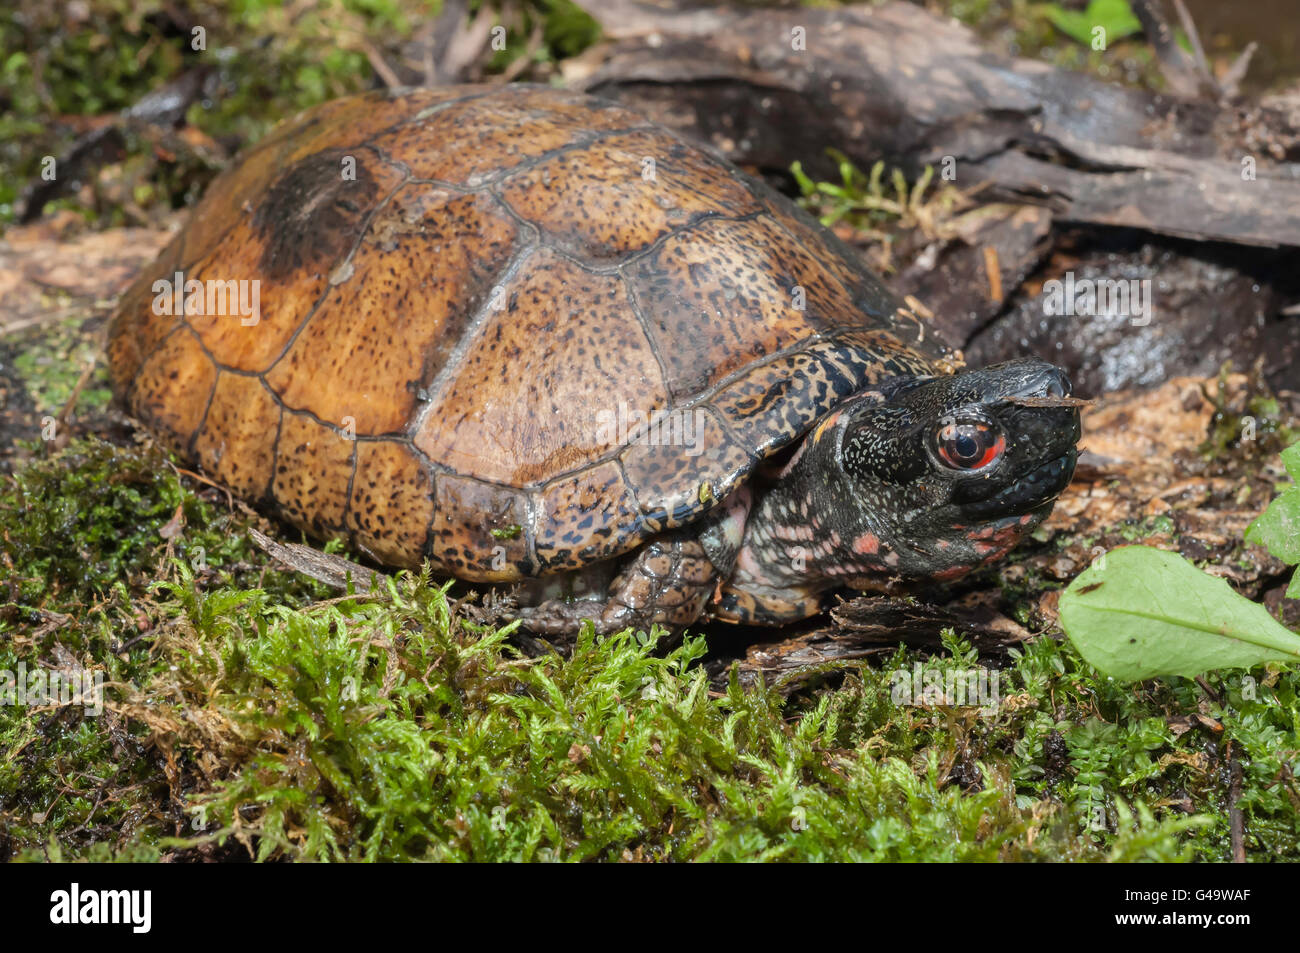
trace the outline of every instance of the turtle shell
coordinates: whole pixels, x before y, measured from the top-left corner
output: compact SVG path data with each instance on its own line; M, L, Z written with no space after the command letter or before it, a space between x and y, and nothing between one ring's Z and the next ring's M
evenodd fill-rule
M185 227L123 297L110 328L109 356L115 390L138 418L215 478L317 536L343 536L384 563L413 566L428 558L437 572L477 581L503 581L571 569L627 552L656 533L695 521L843 400L886 376L930 373L940 353L915 315L901 306L837 239L789 201L698 146L618 105L562 90L511 86L389 91L332 101L281 125L214 182Z

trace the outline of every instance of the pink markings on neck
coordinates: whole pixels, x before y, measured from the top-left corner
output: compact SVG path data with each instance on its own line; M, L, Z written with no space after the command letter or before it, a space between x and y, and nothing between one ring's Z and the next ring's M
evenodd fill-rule
M865 532L856 538L853 544L853 552L866 555L874 555L879 552L880 544L880 539L874 534L869 532Z

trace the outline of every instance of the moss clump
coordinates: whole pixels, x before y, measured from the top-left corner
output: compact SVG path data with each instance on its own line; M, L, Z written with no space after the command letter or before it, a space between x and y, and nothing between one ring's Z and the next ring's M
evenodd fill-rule
M182 565L140 685L118 683L114 714L148 731L172 772L186 820L183 837L166 837L156 825L143 840L159 850L241 845L260 859L603 860L981 860L1041 858L1179 858L1192 851L1177 835L1192 825L1116 807L1111 776L1087 776L1116 830L1082 838L1070 803L1033 797L1033 752L1021 760L1000 739L1017 719L997 716L988 736L971 714L900 708L891 702L889 673L865 670L836 691L789 706L768 690L730 686L714 694L698 661L704 641L694 638L662 656L649 638L580 638L571 658L521 659L506 643L506 631L480 631L453 618L444 589L407 577L382 600L347 599L296 611L276 607L263 591L199 592ZM926 664L940 668L969 661L969 648L954 643L960 654Z
M165 459L160 453L133 449L123 450L98 441L80 442L48 461L37 462L20 470L0 492L0 511L4 516L5 555L15 601L36 608L48 601L71 608L110 592L117 584L140 584L157 565L158 553L166 544L157 531L188 498L174 471L168 473Z
M78 317L35 331L15 335L0 345L0 367L10 363L28 395L35 411L40 414L56 414L62 410L73 395L85 369L92 363L96 365L77 396L77 409L83 413L104 410L111 400L107 368L103 361L96 361L100 348L96 336L101 322L96 318L86 319Z
M4 542L2 561L7 578L9 606L73 612L89 610L115 593L137 593L170 574L171 558L187 560L210 582L239 580L265 562L242 530L253 520L248 514L225 507L222 493L198 494L183 484L180 473L156 447L123 448L92 439L76 441L54 456L28 464L11 477L0 478L0 540ZM277 594L304 599L325 591L276 574L284 582Z

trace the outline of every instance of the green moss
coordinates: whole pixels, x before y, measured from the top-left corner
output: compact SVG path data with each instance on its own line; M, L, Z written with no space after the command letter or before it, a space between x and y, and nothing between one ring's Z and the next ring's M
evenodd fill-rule
M1300 438L1300 432L1288 426L1276 398L1263 380L1259 366L1248 373L1244 397L1234 402L1228 386L1228 378L1232 371L1232 362L1226 362L1221 368L1213 391L1203 391L1214 408L1207 438L1198 449L1202 456L1214 460L1240 455L1256 460L1274 455Z
M1134 542L1147 539L1154 535L1173 535L1177 531L1173 519L1166 515L1159 515L1140 520L1126 521L1120 524L1116 530L1123 539L1129 542Z
M452 609L448 588L403 573L384 592L342 598L276 570L246 541L247 516L226 509L223 495L188 483L155 451L86 442L22 469L0 492L0 530L11 587L0 609L0 671L75 666L104 674L105 711L0 705L0 856L105 859L250 855L264 859L811 860L1225 859L1229 856L1227 759L1241 762L1248 849L1260 857L1299 858L1300 800L1293 774L1300 761L1300 675L1286 670L1206 677L1210 692L1183 678L1124 687L1101 677L1065 645L1044 637L1015 651L999 674L998 704L985 710L907 704L895 695L897 670L949 679L982 665L972 645L950 631L934 657L901 651L879 666L850 665L839 680L785 701L768 689L712 685L699 663L707 644L696 636L668 651L644 636L582 637L570 657L523 658L511 645L510 630L476 627Z
M0 707L0 856L24 853L36 857L48 850L51 860L63 856L105 860L117 856L123 859L150 860L158 859L159 808L168 804L167 784L141 726L128 726L110 714L92 718L73 708L41 712L8 706ZM32 668L32 659L6 645L0 649L0 670L18 673L21 662Z
M118 593L135 593L168 576L170 559L180 558L199 568L204 579L214 583L240 581L263 569L260 556L246 535L247 516L227 509L223 494L201 495L182 483L180 474L159 449L121 448L96 440L80 440L50 458L33 462L0 481L0 537L4 542L3 559L7 574L9 605L64 612L85 610ZM277 594L296 601L321 596L325 589L275 574L289 584L276 586ZM0 616L0 635L7 630Z
M877 161L868 172L863 172L838 150L828 149L827 154L836 162L840 178L839 182L813 181L803 170L800 162L793 163L791 172L801 192L800 204L817 215L828 227L842 220L863 232L878 234L875 230L896 225L916 225L919 221L945 217L964 205L964 200L959 191L943 181L927 194L934 177L934 168L927 166L914 184L909 184L901 170L893 168L885 182L885 162Z
M11 362L30 398L34 409L39 414L58 414L72 396L85 368L96 363L94 370L78 396L76 408L82 413L104 409L111 400L107 368L103 361L96 362L100 348L95 335L95 321L78 317L9 338L0 349L0 363Z
M571 0L531 0L518 11L518 17L508 24L504 49L495 50L489 63L489 70L496 72L507 70L522 56L529 56L538 62L554 62L577 55L600 39L600 29L595 20ZM542 43L532 50L531 38L539 31Z

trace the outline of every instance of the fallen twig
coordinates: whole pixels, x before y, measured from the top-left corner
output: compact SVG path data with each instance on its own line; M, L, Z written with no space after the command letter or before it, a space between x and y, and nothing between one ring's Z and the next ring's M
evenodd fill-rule
M334 588L346 591L367 592L381 594L386 592L386 583L392 578L384 574L367 568L349 560L300 544L283 544L275 541L253 527L248 532L257 546L290 568Z
M1230 756L1229 812L1232 861L1236 863L1247 863L1244 840L1244 814L1240 806L1240 802L1243 779L1243 771L1240 761L1234 756Z

